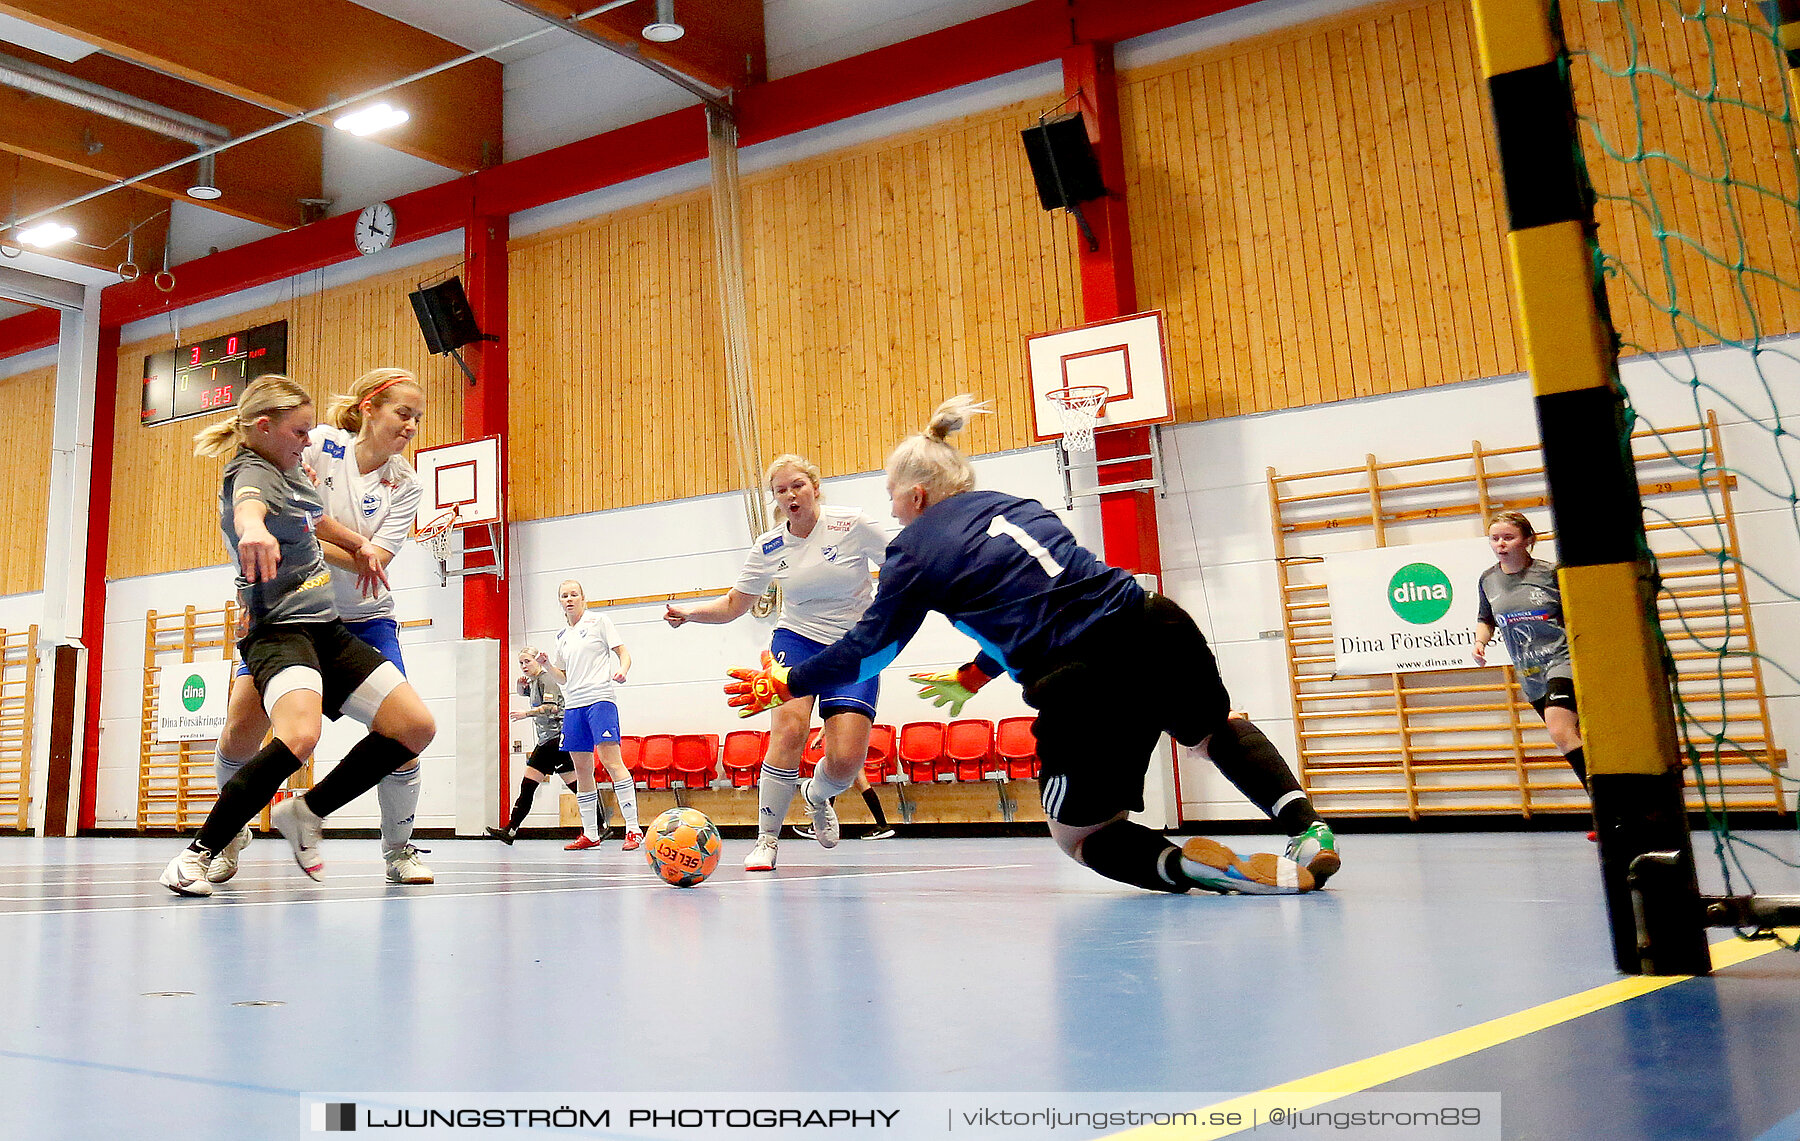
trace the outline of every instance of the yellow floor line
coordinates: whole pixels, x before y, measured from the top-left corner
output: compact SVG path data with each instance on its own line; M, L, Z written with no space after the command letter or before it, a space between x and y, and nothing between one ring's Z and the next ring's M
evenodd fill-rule
M1250 1120L1267 1123L1270 1109L1304 1110L1399 1079L1435 1066L1661 989L1695 976L1634 976L1369 1058L1198 1109L1193 1114L1201 1121L1226 1121L1234 1113L1242 1124L1183 1126L1145 1126L1109 1136L1137 1141L1207 1141L1248 1132ZM1711 945L1714 970L1726 968L1781 948L1774 940L1751 941L1732 938ZM1785 929L1780 933L1790 944L1800 937L1800 929Z

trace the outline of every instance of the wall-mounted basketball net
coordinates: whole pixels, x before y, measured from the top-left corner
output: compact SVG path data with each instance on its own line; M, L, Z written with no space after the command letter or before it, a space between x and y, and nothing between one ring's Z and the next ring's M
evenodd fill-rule
M502 455L501 436L493 435L472 440L422 449L415 454L414 465L424 489L417 516L425 522L415 524L414 540L429 548L438 565L441 586L452 577L486 573L505 579Z
M1153 311L1027 338L1035 438L1058 441L1058 464L1064 487L1066 508L1073 509L1075 499L1125 491L1163 488L1159 433L1148 432L1148 450L1144 453L1099 459L1097 437L1123 429L1172 422L1173 416L1161 311ZM1148 479L1107 479L1107 472L1146 461L1151 464Z

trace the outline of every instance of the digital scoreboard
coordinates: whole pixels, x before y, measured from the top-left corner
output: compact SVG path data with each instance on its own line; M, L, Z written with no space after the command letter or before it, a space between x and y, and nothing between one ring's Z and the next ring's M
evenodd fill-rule
M149 355L145 358L141 424L147 426L211 414L236 406L245 387L258 376L286 371L287 321L279 321Z

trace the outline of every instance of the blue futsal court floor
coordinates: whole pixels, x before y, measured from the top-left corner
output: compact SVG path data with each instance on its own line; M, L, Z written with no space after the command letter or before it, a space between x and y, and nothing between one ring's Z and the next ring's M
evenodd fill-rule
M418 889L385 885L375 840L328 839L326 883L305 880L277 837L252 844L239 877L211 899L178 899L154 882L179 840L0 838L0 1138L262 1138L310 1137L309 1106L354 1091L539 1094L546 1109L602 1092L1039 1094L1043 1104L1079 1105L1078 1093L1137 1092L1156 1108L1191 1110L1267 1089L1498 1094L1502 1126L1470 1138L1791 1141L1800 1137L1800 958L1716 933L1729 964L1712 977L1648 986L1614 972L1593 849L1577 832L1343 836L1345 868L1325 892L1301 897L1160 896L1111 884L1067 861L1046 838L847 840L834 851L786 838L775 875L742 872L748 841L731 840L714 879L692 891L665 887L614 840L595 853L565 853L559 841L426 841L439 883ZM1147 1130L1132 1137L1342 1136L1258 1130ZM1761 891L1795 894L1795 872L1770 865L1756 869ZM1697 835L1704 890L1720 890L1708 837ZM957 1135L914 1118L885 1137ZM1792 860L1797 836L1787 831L1754 837ZM1234 837L1239 850L1277 849L1274 837ZM625 1130L535 1131L538 1136L625 1136ZM873 1135L870 1130L811 1130L815 1137ZM689 1128L669 1136L745 1135Z

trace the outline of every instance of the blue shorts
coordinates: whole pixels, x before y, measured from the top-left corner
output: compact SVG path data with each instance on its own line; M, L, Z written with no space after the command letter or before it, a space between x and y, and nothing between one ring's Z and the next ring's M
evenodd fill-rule
M398 640L399 623L391 618L377 618L345 623L346 628L357 637L380 652L384 658L399 668L403 676L406 672ZM250 671L240 656L235 669L235 676L249 676Z
M619 744L621 735L618 709L613 701L600 701L589 705L564 709L560 748L571 753L592 751L598 744Z
M879 695L879 677L861 681L851 681L827 688L817 695L817 709L822 719L843 712L859 713L873 720ZM776 629L771 638L771 651L778 662L791 668L811 658L829 647L786 629Z

